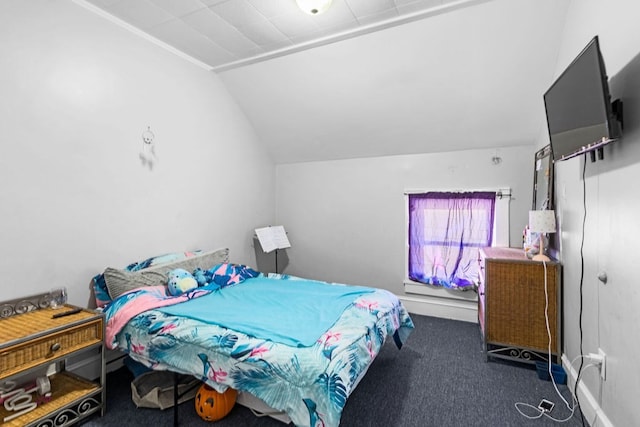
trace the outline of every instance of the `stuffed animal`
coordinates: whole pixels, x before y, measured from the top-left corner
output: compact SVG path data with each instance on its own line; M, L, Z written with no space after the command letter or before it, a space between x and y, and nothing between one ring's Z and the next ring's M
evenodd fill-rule
M207 285L210 279L206 277L206 272L200 268L199 267L195 270L193 275L198 284L198 286L203 286Z
M189 291L198 287L198 283L191 273L183 269L175 269L170 271L169 271L167 275L168 279L167 285L169 294L173 296L177 296Z

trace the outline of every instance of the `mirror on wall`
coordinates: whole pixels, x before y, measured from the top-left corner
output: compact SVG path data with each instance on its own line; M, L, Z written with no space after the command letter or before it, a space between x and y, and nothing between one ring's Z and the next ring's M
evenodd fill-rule
M533 190L533 199L532 210L553 209L553 189L554 185L553 180L553 162L551 154L551 147L549 145L536 152L535 156Z

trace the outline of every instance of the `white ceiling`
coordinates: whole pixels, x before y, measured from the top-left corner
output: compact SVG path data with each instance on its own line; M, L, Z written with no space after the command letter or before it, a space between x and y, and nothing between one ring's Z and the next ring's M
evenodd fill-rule
M488 0L333 0L331 7L324 14L310 16L298 8L295 0L84 0L114 17L193 57L216 71L227 69L360 34L422 17L455 9L464 5Z
M86 0L100 8L88 7L109 18L115 17L191 57L218 74L250 120L276 163L352 158L532 144L545 128L542 95L552 81L564 20L570 0L334 0L330 10L315 17L299 11L294 0Z

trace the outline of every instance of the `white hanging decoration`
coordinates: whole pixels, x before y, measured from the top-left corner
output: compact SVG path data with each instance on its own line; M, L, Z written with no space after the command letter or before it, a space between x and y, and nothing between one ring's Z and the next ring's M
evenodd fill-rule
M143 165L144 166L148 166L151 171L157 159L155 151L155 147L154 142L155 136L148 125L147 130L143 131L142 136L142 150L139 156Z
M497 166L498 165L501 163L502 163L502 157L499 156L498 151L496 148L495 154L491 159L493 164Z

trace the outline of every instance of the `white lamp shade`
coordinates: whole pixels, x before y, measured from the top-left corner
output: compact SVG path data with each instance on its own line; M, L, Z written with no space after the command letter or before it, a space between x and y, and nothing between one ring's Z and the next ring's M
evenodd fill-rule
M542 233L556 233L556 227L555 212L552 210L536 210L534 211L529 211L529 229L531 232Z
M330 6L333 0L296 0L298 7L306 13L313 15L320 14L326 11Z

